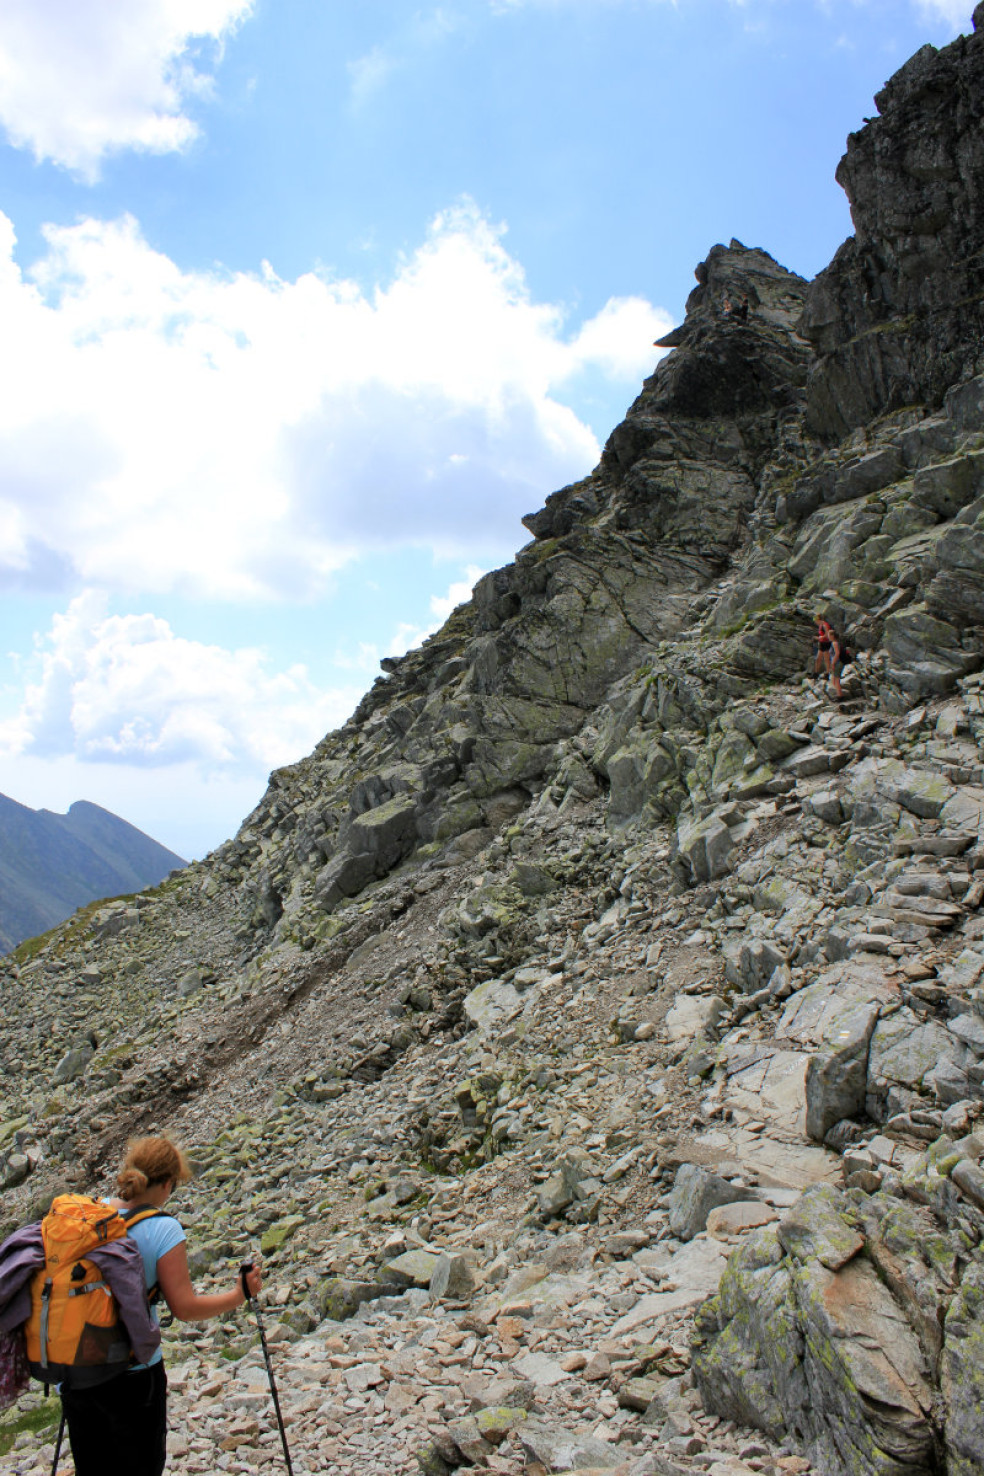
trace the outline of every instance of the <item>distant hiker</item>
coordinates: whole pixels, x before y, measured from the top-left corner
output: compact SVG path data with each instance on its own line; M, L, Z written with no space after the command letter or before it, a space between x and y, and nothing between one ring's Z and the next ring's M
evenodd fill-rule
M168 1138L150 1137L132 1141L117 1181L118 1199L92 1200L80 1195L59 1196L44 1220L14 1233L0 1248L0 1335L22 1328L32 1375L59 1386L77 1476L161 1476L166 1462L166 1381L155 1302L159 1294L179 1320L200 1321L242 1306L247 1297L238 1277L233 1291L205 1296L195 1293L189 1276L184 1229L163 1207L177 1186L192 1177L185 1157ZM256 1264L245 1278L251 1296L261 1287L261 1268ZM83 1287L95 1295L78 1295Z
M749 312L749 304L747 296L743 296L740 303L734 309L734 316L741 321L747 321Z
M829 674L834 686L834 694L839 701L843 696L842 686L840 678L846 668L854 662L854 654L842 637L833 630L831 648L829 654Z
M815 647L815 674L820 674L821 669L833 686L834 695L839 701L843 695L840 676L845 666L849 664L853 658L851 652L831 624L822 617L818 617Z
M827 669L829 678L833 685L835 697L840 700L843 695L840 679L840 675L844 662L844 649L840 640L836 633L831 629L831 643L827 655Z
M823 617L817 616L817 631L814 643L815 662L813 674L818 675L828 670L828 658L833 638L833 629Z

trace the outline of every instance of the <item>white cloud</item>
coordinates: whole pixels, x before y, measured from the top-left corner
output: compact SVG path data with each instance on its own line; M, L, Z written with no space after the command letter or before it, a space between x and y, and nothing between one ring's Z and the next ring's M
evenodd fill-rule
M368 294L352 283L310 274L285 282L267 266L257 274L190 273L148 245L133 218L46 228L47 254L26 274L15 263L13 226L0 214L0 585L23 588L167 591L213 598L313 596L345 561L375 549L414 545L448 556L507 556L524 537L518 521L552 490L589 470L599 451L595 437L563 400L564 384L585 367L631 385L656 361L652 341L671 321L639 298L613 300L569 338L561 308L532 301L521 270L494 228L469 205L437 217L424 244L402 262L392 281Z
M420 644L443 625L454 609L469 599L476 583L486 571L476 565L468 565L464 572L464 578L451 582L445 595L431 595L429 603L432 620L421 625L410 622L399 622L386 645L382 648L374 642L359 641L354 653L342 650L335 652L333 665L340 670L357 670L369 673L376 671L382 656L399 657Z
M916 0L918 9L927 16L941 19L958 31L970 32L973 28L971 23L972 15L978 0Z
M37 159L49 159L92 180L106 154L127 148L159 153L183 148L196 136L197 127L185 110L188 100L209 90L212 77L200 68L202 46L216 54L223 39L251 12L253 0L5 0L0 9L0 119L13 145L31 149Z
M56 615L35 656L36 675L27 685L19 713L0 724L0 755L58 759L69 755L84 762L151 768L193 763L204 773L261 771L300 757L328 730L347 718L361 692L359 687L320 692L301 665L273 671L264 652L255 648L230 650L177 636L165 620L150 614L108 615L105 597L90 591L73 599L64 614Z
M486 571L476 565L469 565L464 572L464 578L451 583L445 596L432 596L430 600L430 608L436 622L433 629L437 629L449 617L453 610L470 599L475 585Z
M652 370L654 358L652 351L653 335L660 336L668 331L669 319L645 300L637 297L610 299L597 315L584 324L571 346L572 369L596 366L613 379L634 383Z

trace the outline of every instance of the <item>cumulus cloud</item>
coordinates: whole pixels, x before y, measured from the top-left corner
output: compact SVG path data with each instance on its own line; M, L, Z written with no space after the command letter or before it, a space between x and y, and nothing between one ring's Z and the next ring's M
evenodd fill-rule
M212 79L201 63L219 52L222 40L249 14L254 0L5 0L0 9L0 118L10 142L93 180L105 155L129 148L158 154L184 148L196 135L197 127L186 111L188 101L208 91Z
M310 273L284 281L268 265L257 273L186 272L149 245L132 217L46 228L46 254L26 273L15 262L13 225L0 214L0 585L21 588L93 587L225 598L314 596L335 569L359 554L410 544L450 556L507 556L523 536L518 520L555 488L590 470L600 449L592 432L564 401L564 385L585 367L632 388L655 361L652 341L672 323L641 298L615 300L571 334L560 306L532 301L521 268L503 246L502 235L469 204L438 216L421 246L403 260L391 281L368 293L353 283Z
M398 623L389 641L383 646L373 642L361 641L357 643L354 654L350 651L340 650L335 653L334 664L338 669L374 672L383 656L398 657L420 644L443 625L454 609L469 599L476 583L486 571L476 565L468 565L463 572L464 578L450 582L446 595L432 595L429 602L432 619L424 624L405 622Z
M265 770L296 758L352 711L362 689L318 690L302 664L274 671L264 651L254 648L231 650L177 636L167 621L151 614L110 615L105 597L89 590L71 601L65 613L56 615L34 658L35 671L18 714L0 724L0 752L4 757L75 758L85 762L154 768L192 763L204 773Z
M451 583L445 596L432 596L430 602L431 611L436 620L432 628L436 630L451 614L455 608L464 603L470 598L476 583L486 571L475 565L469 565L464 572L464 578Z
M918 9L927 16L943 20L956 31L972 31L971 19L977 0L916 0Z

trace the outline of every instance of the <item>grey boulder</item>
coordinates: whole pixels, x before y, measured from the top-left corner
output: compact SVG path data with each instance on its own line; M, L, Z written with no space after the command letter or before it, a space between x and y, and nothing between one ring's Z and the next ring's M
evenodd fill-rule
M692 1163L685 1163L678 1168L669 1202L669 1225L673 1234L683 1240L689 1240L706 1228L708 1216L716 1208L736 1202L757 1200L758 1196L754 1190L737 1186L706 1168Z

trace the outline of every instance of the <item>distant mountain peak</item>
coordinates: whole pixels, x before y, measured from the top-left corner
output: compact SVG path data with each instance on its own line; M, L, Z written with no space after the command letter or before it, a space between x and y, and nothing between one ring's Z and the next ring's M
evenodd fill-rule
M73 801L65 815L46 809L35 810L0 794L0 953L12 950L20 941L46 931L68 917L78 907L101 898L132 893L161 882L172 869L186 865L183 859L107 809L86 800Z

